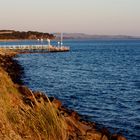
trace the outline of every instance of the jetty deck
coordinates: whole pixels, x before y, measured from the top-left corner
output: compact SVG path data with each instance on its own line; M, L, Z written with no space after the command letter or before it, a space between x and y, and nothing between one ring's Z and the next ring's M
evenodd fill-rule
M70 48L68 47L63 46L59 47L48 45L1 45L0 48L3 49L8 50L12 50L17 51L23 53L28 53L32 52L30 53L43 52L65 52L70 51Z

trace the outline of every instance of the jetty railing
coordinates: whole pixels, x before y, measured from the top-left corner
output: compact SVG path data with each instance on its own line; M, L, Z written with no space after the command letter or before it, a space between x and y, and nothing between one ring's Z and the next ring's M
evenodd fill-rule
M0 48L4 49L17 51L22 52L34 52L39 51L54 52L61 52L68 51L71 49L68 47L63 46L59 47L53 46L49 45L51 46L45 45L1 45Z

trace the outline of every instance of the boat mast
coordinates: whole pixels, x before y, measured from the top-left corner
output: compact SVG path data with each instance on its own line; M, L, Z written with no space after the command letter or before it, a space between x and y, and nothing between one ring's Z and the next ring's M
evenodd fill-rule
M61 33L61 48L63 44L63 33Z

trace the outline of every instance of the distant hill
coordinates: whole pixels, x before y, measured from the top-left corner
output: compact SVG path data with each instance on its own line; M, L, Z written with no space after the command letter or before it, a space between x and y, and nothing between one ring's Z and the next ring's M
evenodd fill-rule
M0 38L1 40L6 39L42 39L40 38L44 39L48 39L46 38L50 39L54 39L55 37L53 34L45 33L34 31L30 31L24 32L23 30L23 32L11 30L0 30Z
M61 40L60 39L61 34L60 33L56 33L52 34L40 32L34 31L26 31L28 32L23 31L7 30L0 30L0 40L8 40L25 39L30 39L28 40L37 39L48 39L46 38L51 39ZM64 33L63 36L64 39L140 39L140 37L131 36L123 35L92 35L81 33Z
M90 35L82 33L64 33L63 36L64 39L140 39L140 37L131 36L123 35ZM58 34L59 33L54 33L54 34L56 37L56 39L60 39L60 33Z

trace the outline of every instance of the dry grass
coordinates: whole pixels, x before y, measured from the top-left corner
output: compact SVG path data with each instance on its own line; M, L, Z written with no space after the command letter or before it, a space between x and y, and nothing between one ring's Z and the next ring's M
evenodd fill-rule
M48 104L43 107L42 107L37 111L30 110L26 115L27 121L25 122L28 127L38 136L38 138L42 136L43 137L49 140L54 140L52 139L56 140L54 139L62 140L66 138L65 125L64 126L65 122L61 119L63 118L59 118L56 112L55 108L53 108L53 106Z
M38 140L42 139L49 140L65 140L67 139L66 128L66 124L62 116L58 113L57 109L53 106L51 102L44 102L44 104L40 104L40 105L33 108L23 103L21 94L19 92L14 84L6 72L0 68L0 138L19 139L33 139Z

